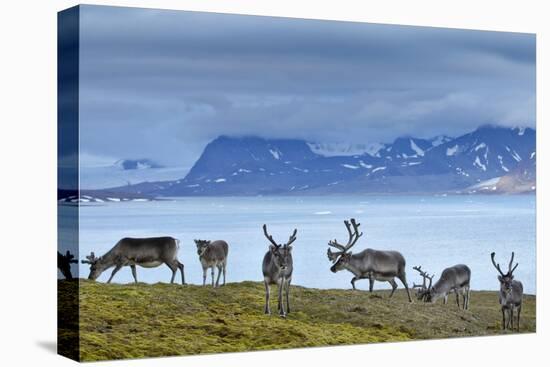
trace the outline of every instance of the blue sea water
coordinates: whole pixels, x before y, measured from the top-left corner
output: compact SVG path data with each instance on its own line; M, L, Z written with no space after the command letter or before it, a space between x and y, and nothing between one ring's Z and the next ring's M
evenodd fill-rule
M343 242L347 241L347 233L343 223L344 218L356 217L364 234L355 246L353 252L368 248L400 251L406 259L408 283L420 282L422 278L411 268L418 264L437 277L445 267L460 263L467 264L472 270L472 289L498 290L497 273L490 262L490 252L495 251L502 266L506 267L511 253L515 251L519 266L515 273L517 279L521 280L527 293L536 294L535 196L366 196L354 196L298 197L225 197L179 198L163 201L141 202L114 202L83 205L80 211L80 258L92 251L98 256L107 251L122 237L172 236L181 240L179 258L184 263L187 283L202 284L202 272L193 239L225 239L230 245L227 274L229 282L262 279L261 261L269 245L261 230L262 224L267 223L269 231L278 242L284 242L296 227L299 236L293 246L294 268L293 284L319 288L349 288L352 275L346 272L332 273L326 254L328 240L336 238ZM169 281L171 272L165 265L154 269L137 268L139 281L152 283ZM124 268L114 278L115 282L126 283L132 281L130 268ZM88 277L88 265L79 264L80 277ZM363 280L356 283L360 289L368 289L368 280ZM375 288L389 288L388 284L376 282ZM107 271L98 280L105 282L111 272ZM62 234L61 238L71 238Z

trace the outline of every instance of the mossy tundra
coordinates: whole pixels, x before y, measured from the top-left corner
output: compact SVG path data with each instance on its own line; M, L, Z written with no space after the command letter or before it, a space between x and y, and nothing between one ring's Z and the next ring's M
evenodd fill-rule
M291 312L285 320L275 315L263 315L264 285L258 282L231 283L219 288L170 284L109 284L80 280L80 358L84 361L259 350L414 340L420 339L503 334L511 332L501 330L501 316L497 292L473 291L469 311L458 310L453 296L449 296L449 304L426 304L416 301L410 305L403 290L399 290L390 300L388 291L379 291L323 290L291 286ZM521 332L535 332L536 296L525 296L521 322ZM65 342L75 337L75 320L60 320L60 350ZM76 288L76 281L59 281L59 291L67 293ZM276 312L276 297L273 297L272 310ZM65 305L61 298L60 308Z

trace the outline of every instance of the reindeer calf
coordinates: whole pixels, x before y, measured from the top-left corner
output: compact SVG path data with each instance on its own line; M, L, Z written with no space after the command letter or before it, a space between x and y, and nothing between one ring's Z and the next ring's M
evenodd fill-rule
M221 274L223 271L223 285L226 285L226 270L228 251L228 243L222 240L213 241L196 239L194 241L197 247L197 253L203 269L203 287L206 283L207 271L209 267L211 270L212 286L218 288ZM216 282L214 284L214 268L218 268L218 274Z

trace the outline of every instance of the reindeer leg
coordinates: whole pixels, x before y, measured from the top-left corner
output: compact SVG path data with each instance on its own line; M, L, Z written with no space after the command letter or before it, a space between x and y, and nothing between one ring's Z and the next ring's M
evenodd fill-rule
M457 305L458 308L460 308L459 295L458 290L455 289L455 293Z
M110 283L114 276L122 267L121 265L116 265L110 277L107 282L108 283Z
M513 306L511 307L510 308L510 314L509 316L510 330L512 330L513 332L514 328L513 322L514 316L514 306Z
M392 287L392 290L390 294L389 298L392 298L393 295L398 286L394 279L390 280L389 282Z
M226 283L226 263L224 263L223 266L223 285L227 284Z
M211 275L212 287L215 287L214 278L214 266L212 266L211 269Z
M270 295L270 290L268 280L264 278L265 292L266 296L265 297L265 304L264 313L267 314L271 314L269 305Z
M506 325L505 308L503 307L501 307L502 315L502 329L504 330L506 329Z
M184 264L178 261L177 260L179 271L180 269L182 280L182 285L185 285L184 267Z
M219 282L221 275L222 269L222 265L219 265L217 266L218 274L216 282L216 287L219 287Z
M405 273L403 272L402 274L398 275L398 279L401 281L404 286L406 290L409 302L411 303L413 302L410 293L409 288L407 282Z
M133 278L134 276L135 283L138 283L137 276L136 265L130 265L132 272Z
M355 283L355 282L357 279L358 278L354 276L351 281L352 289L355 290L356 290Z
M204 287L206 283L207 273L207 267L203 267L203 287Z
M170 284L173 284L175 279L176 274L178 269L178 266L176 264L172 263L166 263L168 267L169 267L172 272L172 274Z
M369 277L369 292L371 293L373 292L374 280L372 277Z
M284 311L282 299L283 297L283 289L285 284L285 280L284 278L280 278L279 280L278 299L278 306L279 314L281 317L285 317L285 313Z

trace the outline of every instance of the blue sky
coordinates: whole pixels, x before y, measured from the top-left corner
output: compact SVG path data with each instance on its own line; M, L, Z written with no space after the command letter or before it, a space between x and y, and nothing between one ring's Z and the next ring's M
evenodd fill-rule
M457 135L474 129L483 124L535 127L535 35L527 34L357 23L96 6L83 6L81 10L80 89L81 149L84 164L96 164L123 158L150 158L166 165L189 166L195 161L205 145L219 135L257 135L269 138L299 138L312 141L361 143L390 141L401 135L428 137L440 134Z

